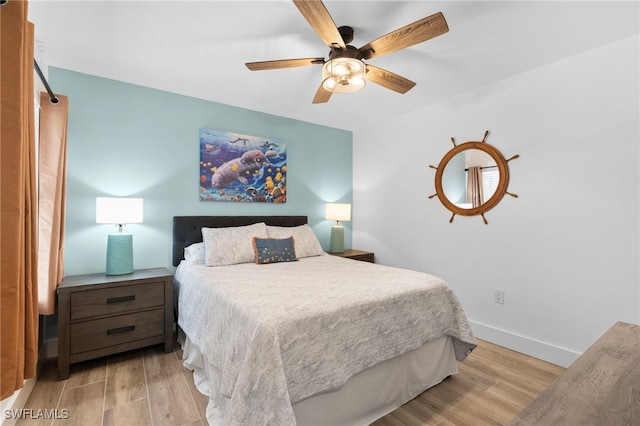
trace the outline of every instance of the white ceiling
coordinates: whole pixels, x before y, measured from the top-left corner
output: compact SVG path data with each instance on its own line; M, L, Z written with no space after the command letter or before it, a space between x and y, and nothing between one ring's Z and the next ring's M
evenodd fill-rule
M449 25L449 33L418 45L368 61L373 64L415 81L417 85L403 96L370 82L361 92L333 96L329 103L312 105L311 101L320 82L320 66L251 72L244 66L245 62L303 57L328 56L328 50L291 1L84 1L30 0L29 17L35 25L40 56L44 64L231 105L344 129L352 129L443 100L485 85L639 33L639 2L549 1L324 1L337 26L348 25L355 28L353 45L359 47L380 36L438 11L442 11Z

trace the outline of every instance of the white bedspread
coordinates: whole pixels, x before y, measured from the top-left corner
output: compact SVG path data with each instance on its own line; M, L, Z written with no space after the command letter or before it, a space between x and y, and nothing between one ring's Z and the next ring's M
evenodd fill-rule
M457 359L461 361L476 344L460 303L450 288L439 278L423 273L325 255L305 258L297 262L262 265L252 264L212 267L183 262L175 273L179 287L179 325L205 355L207 361L222 371L222 392L229 400L224 424L233 425L275 424L282 425L295 424L291 404L322 392L339 388L352 376L380 362L394 357L443 335L453 336Z

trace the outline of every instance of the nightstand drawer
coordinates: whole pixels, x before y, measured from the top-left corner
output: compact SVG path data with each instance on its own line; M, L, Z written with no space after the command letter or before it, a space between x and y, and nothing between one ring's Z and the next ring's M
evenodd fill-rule
M146 311L71 324L70 354L84 352L151 337L164 335L165 331L164 316L164 307Z
M71 321L83 318L115 314L135 310L164 305L164 282L154 282L143 284L132 284L121 286L95 290L90 290L73 293L71 295Z

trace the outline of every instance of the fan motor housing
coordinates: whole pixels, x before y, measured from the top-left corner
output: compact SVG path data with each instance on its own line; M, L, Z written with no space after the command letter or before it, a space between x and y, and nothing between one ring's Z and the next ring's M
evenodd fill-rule
M352 57L360 60L364 59L368 59L372 57L374 52L373 48L363 49L358 49L348 44L353 41L354 30L353 27L347 26L340 26L338 30L347 48L343 49L334 45L331 49L329 60L340 57Z
M362 59L362 56L358 49L348 44L345 49L339 48L332 48L329 54L329 60L337 58L346 57L358 59Z

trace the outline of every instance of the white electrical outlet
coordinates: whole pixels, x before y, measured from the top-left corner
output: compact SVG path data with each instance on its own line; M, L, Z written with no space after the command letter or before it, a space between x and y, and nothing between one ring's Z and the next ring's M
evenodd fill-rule
M494 302L500 304L504 304L504 300L505 294L504 290L500 289L495 289L494 296Z

